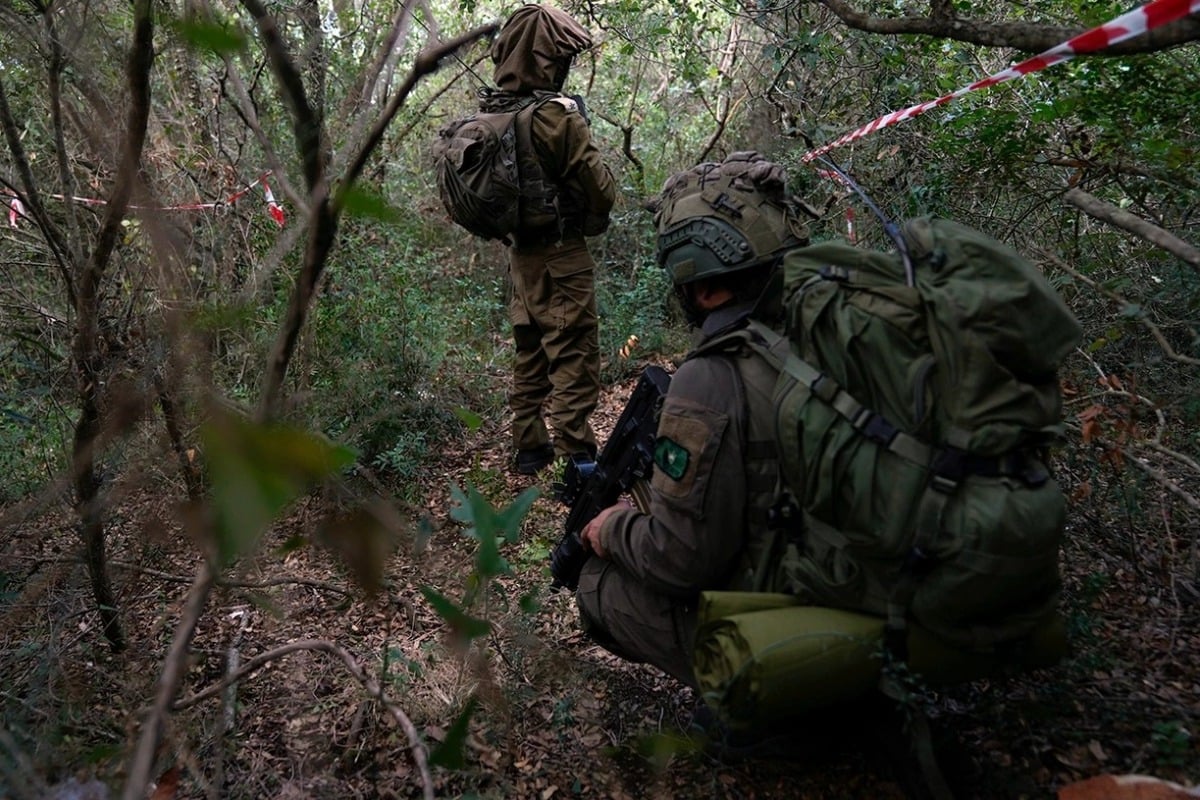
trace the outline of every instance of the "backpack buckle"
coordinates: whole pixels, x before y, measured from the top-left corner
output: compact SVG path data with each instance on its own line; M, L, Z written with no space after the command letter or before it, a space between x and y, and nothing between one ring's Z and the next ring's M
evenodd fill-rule
M839 282L846 282L850 280L851 274L847 268L831 264L821 265L817 272L819 276L826 280L831 280Z
M794 522L797 518L799 509L797 505L789 496L785 495L766 510L767 527L772 530L787 530L792 528Z
M934 488L945 493L949 493L955 490L967 473L968 463L968 455L965 451L951 447L944 447L937 450L930 466L933 473L931 484Z
M856 422L856 426L865 437L885 447L889 447L900 431L886 419L877 413L868 411L868 415L864 423L860 424Z

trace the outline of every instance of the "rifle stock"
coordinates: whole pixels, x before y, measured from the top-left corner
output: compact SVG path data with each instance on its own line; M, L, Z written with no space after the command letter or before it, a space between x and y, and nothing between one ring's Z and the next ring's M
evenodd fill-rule
M587 524L605 508L615 503L623 493L633 492L637 483L651 474L659 414L671 377L662 367L650 366L644 371L605 445L594 462L574 459L568 462L559 496L570 508L562 538L550 555L553 588L576 589L582 567L589 554L579 537Z

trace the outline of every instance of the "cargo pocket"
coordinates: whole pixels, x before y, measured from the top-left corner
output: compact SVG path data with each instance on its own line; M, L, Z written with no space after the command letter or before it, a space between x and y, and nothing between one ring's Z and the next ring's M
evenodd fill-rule
M559 330L594 323L597 317L595 295L595 264L581 239L577 243L565 244L546 258L545 265L553 286L550 307L551 321Z

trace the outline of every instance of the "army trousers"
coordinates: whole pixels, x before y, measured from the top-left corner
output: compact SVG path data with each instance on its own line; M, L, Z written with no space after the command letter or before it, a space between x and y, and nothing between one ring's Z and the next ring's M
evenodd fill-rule
M509 403L513 416L513 443L515 450L529 450L549 444L551 438L543 418L543 406L552 430L556 455L596 450L596 438L588 420L597 405L600 387L600 364L594 262L581 235L550 244L520 245L510 248L510 275L512 287L509 310L515 343L515 355Z
M616 655L629 661L652 664L689 686L696 687L691 658L696 628L696 613L692 604L656 592L611 561L592 555L581 571L576 597L583 629L595 642Z

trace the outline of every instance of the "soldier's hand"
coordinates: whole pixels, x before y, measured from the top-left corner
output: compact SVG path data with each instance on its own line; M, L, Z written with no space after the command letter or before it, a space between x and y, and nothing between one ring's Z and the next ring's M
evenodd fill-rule
M607 558L607 553L603 546L601 532L604 523L609 516L616 511L627 506L626 504L618 503L601 510L585 527L580 537L585 546L591 549L594 554L602 558Z

